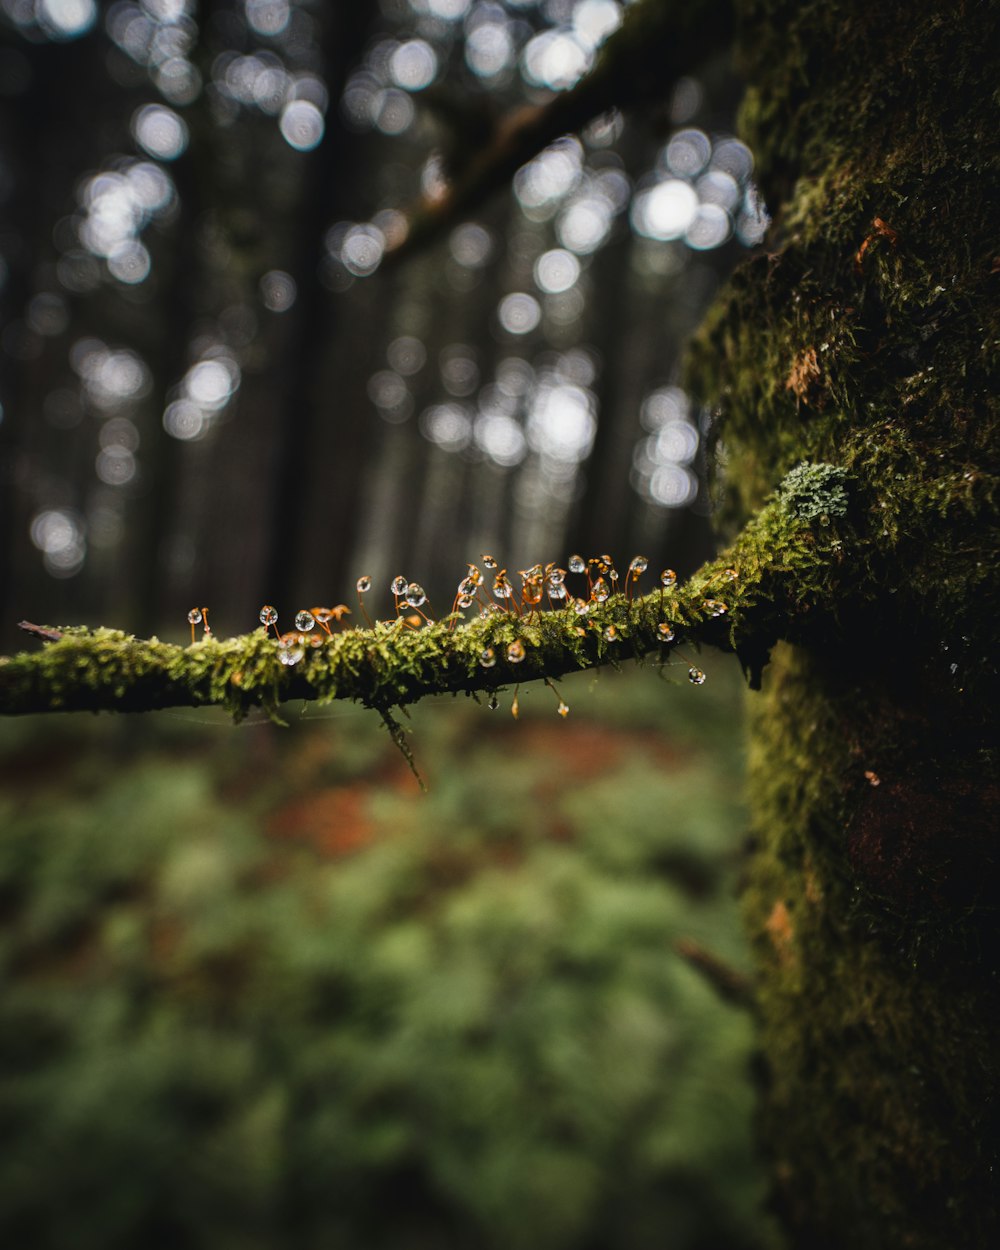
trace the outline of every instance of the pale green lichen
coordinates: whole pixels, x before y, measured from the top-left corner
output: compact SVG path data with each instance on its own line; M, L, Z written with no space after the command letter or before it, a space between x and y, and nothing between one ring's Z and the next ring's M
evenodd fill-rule
M785 476L778 489L778 497L782 506L798 519L808 522L819 520L824 522L833 517L846 515L848 505L847 472L842 468L832 465L803 462L796 466Z

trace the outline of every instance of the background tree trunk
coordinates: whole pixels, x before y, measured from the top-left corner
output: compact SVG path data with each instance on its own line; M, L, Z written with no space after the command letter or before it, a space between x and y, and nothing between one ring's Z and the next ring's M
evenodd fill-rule
M855 535L870 540L866 551L842 549L845 570L856 560L857 583L799 646L781 649L764 675L764 694L752 696L751 782L755 845L745 904L759 968L764 1135L773 1164L776 1202L796 1247L985 1247L995 1238L998 1113L995 758L986 726L995 698L995 462L997 317L995 61L996 5L929 3L908 11L858 0L744 4L741 40L749 91L743 117L768 204L778 209L770 253L740 270L696 346L692 370L701 392L715 394L728 456L728 517L742 521L798 460L830 460L848 469L859 486Z

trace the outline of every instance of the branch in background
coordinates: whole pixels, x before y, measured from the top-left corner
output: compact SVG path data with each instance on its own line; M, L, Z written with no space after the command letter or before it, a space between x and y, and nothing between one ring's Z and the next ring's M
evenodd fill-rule
M452 163L455 176L441 196L422 200L406 213L407 225L398 243L391 244L384 263L401 259L427 246L508 183L519 168L560 137L582 129L588 122L615 107L623 109L665 99L677 79L691 72L710 55L730 45L734 20L728 0L676 4L666 0L642 0L627 10L622 26L603 45L594 68L570 89L543 105L524 108L497 120L483 146L461 159L461 152Z
M678 956L701 975L723 1001L736 1006L747 1008L753 1005L753 991L751 979L733 968L693 939L683 938L675 942L674 949Z
M263 631L223 640L211 636L185 647L153 639L141 640L111 629L65 628L39 651L0 659L0 714L79 710L145 711L174 706L222 705L239 718L256 706L273 715L282 701L352 699L385 712L434 693L490 693L501 687L539 679L556 679L570 672L654 653L666 658L677 651L698 676L689 647L705 645L736 652L755 685L775 640L795 636L796 628L835 611L842 565L832 556L839 542L833 520L847 512L843 471L827 465L799 465L726 553L697 572L684 586L663 588L631 601L620 592L578 614L573 607L522 615L513 610L496 611L461 624L446 620L414 630L399 619L333 635L307 638L294 659ZM45 637L44 626L30 630Z

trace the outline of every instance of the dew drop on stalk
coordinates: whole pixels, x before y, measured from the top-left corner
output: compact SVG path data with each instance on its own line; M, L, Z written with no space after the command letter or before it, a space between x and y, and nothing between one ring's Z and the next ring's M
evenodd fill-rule
M502 571L494 578L493 592L494 596L499 599L506 599L511 597L512 593L512 587L509 581Z
M306 610L300 610L295 617L295 625L298 630L305 632L312 630L316 624L316 620L312 613Z
M372 583L372 578L366 575L359 578L356 585L357 591L360 594L365 594L371 589Z
M462 579L457 588L459 596L466 597L470 597L474 595L479 582L474 580L471 575Z
M260 609L259 616L259 620L265 627L269 627L275 624L278 618L278 614L275 608L271 605L265 605Z
M519 663L524 660L526 653L524 645L521 640L516 640L510 644L507 650L507 660L511 663Z
M560 716L564 718L568 715L570 708L564 701L560 701L557 711Z
M390 587L392 594L398 598L404 596L406 593L408 585L406 578L401 575L397 575L393 580Z
M473 598L467 594L460 594L457 599L457 607L460 609L466 609L473 605Z
M581 598L575 598L573 604L574 612L579 616L585 615L589 612L590 608L589 602Z
M635 555L631 561L629 567L629 571L636 580L648 567L648 559L640 555Z
M693 666L688 669L688 676L691 684L700 685L704 684L706 677L705 673L696 667Z
M592 589L592 595L595 601L599 603L605 602L610 597L610 590L603 578L598 578L594 583Z
M283 649L279 652L279 658L281 663L286 666L292 666L300 662L305 652L301 646L290 646Z
M603 634L604 639L609 642L617 642L619 639L619 634L615 625L611 624L604 629Z
M723 603L719 601L711 599L705 599L702 604L702 608L710 617L715 618L724 615L727 610L727 606Z
M549 597L555 600L564 600L567 596L567 592L564 585L561 583L554 584L550 583L548 589Z
M673 641L675 637L675 633L671 625L666 622L662 622L657 625L658 636L660 641L666 643Z
M492 570L498 568L498 563L492 555L483 554L482 559L485 567Z
M586 566L582 557L578 554L574 554L569 557L568 566L569 571L575 574L580 574L584 572Z
M201 608L192 608L187 615L187 619L190 624L196 625L202 622L203 616Z
M311 609L311 613L316 623L322 626L326 626L330 620L334 618L334 611L328 607L315 607Z
M493 648L487 647L481 651L479 659L480 665L484 668L492 668L496 663L496 656Z
M414 608L422 606L427 600L426 594L421 586L414 582L407 585L405 589L405 598L408 605Z
M670 588L676 585L677 581L677 575L675 571L671 569L665 569L661 572L660 579L661 585L666 588Z

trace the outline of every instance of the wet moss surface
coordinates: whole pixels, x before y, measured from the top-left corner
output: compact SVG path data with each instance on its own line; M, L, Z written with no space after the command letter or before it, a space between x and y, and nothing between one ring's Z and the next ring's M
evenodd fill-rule
M996 1234L998 957L996 832L1000 810L992 720L997 696L996 642L998 265L996 239L1000 189L994 59L985 53L997 23L994 4L923 5L912 11L845 1L821 4L742 4L744 65L751 80L743 121L775 219L768 248L737 274L691 352L691 382L718 407L717 436L728 454L724 517L734 531L802 460L836 467L850 487L837 526L842 562L838 603L824 601L812 624L765 672L763 697L753 699L752 798L756 845L745 907L758 959L763 1056L762 1127L773 1162L776 1201L796 1247L985 1247ZM790 505L817 525L823 514L803 480Z

